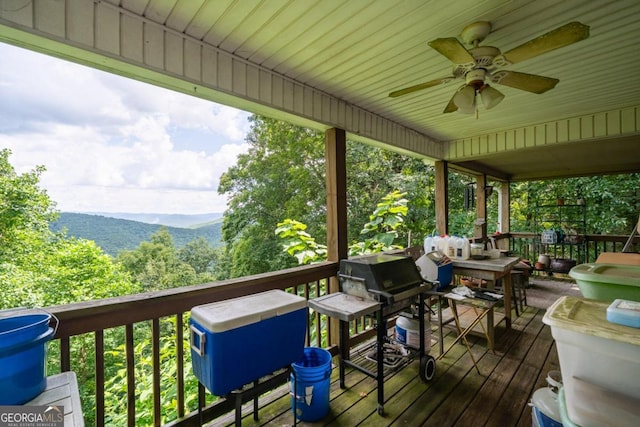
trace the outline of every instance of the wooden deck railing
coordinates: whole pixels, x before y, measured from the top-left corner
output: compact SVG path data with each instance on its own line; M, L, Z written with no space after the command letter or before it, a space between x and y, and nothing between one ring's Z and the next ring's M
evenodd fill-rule
M587 234L583 236L580 245L572 244L560 246L553 248L553 253L559 257L572 259L580 263L591 263L595 262L599 254L606 252L620 252L630 236L611 235ZM509 239L509 249L515 254L534 263L537 261L539 255L548 252L544 251L552 249L552 245L541 245L539 237L533 233L523 232L513 232L500 236L501 239ZM640 236L636 236L632 243L630 252L640 252Z
M127 426L136 426L136 402L142 398L136 390L136 368L139 362L135 360L134 350L141 331L150 331L142 339L151 341L152 389L146 398L153 401L153 426L196 426L201 421L209 421L233 410L235 403L223 398L214 399L210 396L208 405L200 399L201 413L192 401L188 402L185 393L185 382L194 380L189 364L190 351L185 339L187 316L193 306L219 301L274 289L283 289L309 299L328 293L328 279L337 275L338 264L332 261L280 271L218 282L101 300L83 302L47 308L60 320L55 338L59 343L59 367L62 372L72 370L87 354L74 354L71 343L76 337L88 336L95 351L95 388L89 401L82 401L85 417L98 427L110 424L106 418L110 397L105 394L105 356L115 349L105 347L105 334L122 328L125 354ZM306 344L328 348L335 353L336 349L330 345L338 337L331 337L329 319L316 313L309 312ZM540 252L533 233L511 233L499 236L503 246L508 241L509 247L515 254L535 262ZM618 236L587 235L585 262L594 262L599 253L620 251L628 237ZM169 377L160 369L160 343L168 339L175 343L176 365ZM350 325L351 343L355 344L373 336L372 322L360 319ZM163 413L161 391L166 383L176 383L175 404L171 414ZM174 321L176 326L169 333L160 323L168 318ZM640 250L640 236L634 240L633 250ZM150 329L136 327L150 323ZM80 388L84 385L79 376Z
M127 425L136 426L136 401L142 398L136 394L136 363L134 352L140 329L137 325L151 323L150 337L144 337L152 342L152 378L153 390L146 399L153 399L153 426L163 426L162 419L171 420L163 425L178 426L197 426L201 415L206 422L232 410L234 402L230 402L223 398L216 399L199 413L198 408L188 405L185 399L185 377L193 376L190 366L186 366L185 360L189 360L190 350L185 342L185 316L194 306L228 299L274 289L282 289L309 298L327 294L328 279L337 275L338 264L334 262L326 262L317 264L236 279L108 299L76 303L48 308L59 320L59 327L54 339L60 341L60 371L72 370L74 362L85 356L72 353L71 340L84 334L92 336L95 353L95 402L82 402L85 416L98 426L109 424L104 415L109 413L108 403L109 396L105 396L105 362L105 355L114 349L105 348L105 332L118 328L124 329L127 408ZM175 320L175 328L170 339L175 340L176 352L176 366L170 378L163 377L160 367L160 343L167 338L160 322L167 318ZM328 319L310 311L307 345L326 347L332 342ZM175 383L177 390L175 401L175 414L162 414L161 384ZM371 324L362 321L352 325L352 335L370 335Z

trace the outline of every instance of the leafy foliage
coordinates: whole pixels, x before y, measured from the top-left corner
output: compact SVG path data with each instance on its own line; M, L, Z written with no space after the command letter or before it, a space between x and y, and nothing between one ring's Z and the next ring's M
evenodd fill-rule
M44 191L38 187L40 176L46 169L41 166L36 167L33 171L18 175L9 162L10 150L3 148L0 152L0 251L0 255L5 255L7 251L13 248L12 244L18 243L13 239L19 240L21 232L30 230L37 232L44 233L50 221L56 218L55 205Z
M326 245L319 244L305 231L307 226L297 221L289 219L285 219L282 223L278 223L278 227L275 232L283 241L283 250L289 254L297 258L299 264L307 264L321 260L326 258L327 253L327 249Z
M206 282L214 279L209 269L214 257L214 250L203 240L195 240L182 249L178 251L173 243L173 239L166 227L162 227L158 232L152 235L150 241L144 241L134 250L120 252L116 259L134 278L141 286L144 291L172 288Z
M218 191L229 197L229 209L224 213L223 239L226 245L224 258L230 260L226 269L218 270L216 277L220 279L277 270L294 266L295 262L281 250L281 243L273 232L283 218L294 218L307 227L306 233L317 238L317 245L326 244L326 208L324 150L324 135L304 128L259 116L252 116L252 129L246 139L252 146L248 153L240 157L237 164L223 175ZM373 147L349 141L347 148L348 167L347 196L348 237L350 242L359 239L362 224L367 222L373 206L386 195L396 190L406 193L408 212L404 220L411 228L397 229L397 239L408 239L407 229L417 230L420 234L433 228L434 221L433 202L433 179L432 168L421 161Z
M408 212L406 194L395 191L383 197L383 198L369 218L369 222L366 223L360 233L365 239L361 242L356 242L350 245L350 255L373 253L396 249L400 249L404 247L395 243L400 231L404 228L404 218Z
M153 425L153 401L151 394L153 389L151 381L153 374L153 363L152 344L150 338L151 330L148 324L137 324L135 333L136 337L134 351L135 362L136 408L136 425ZM108 402L106 425L127 425L127 392L126 349L121 335L113 348L106 353L105 364L109 366L111 374L106 376L105 387L105 401ZM161 326L164 332L160 335L159 356L161 378L166 379L162 385L160 398L161 406L161 424L177 418L177 393L176 344L175 340L176 332L176 322L174 318L162 319ZM187 375L186 371L184 376L185 386L185 403L188 408L196 408L198 399L198 380L192 375ZM190 351L185 351L185 366L191 366ZM189 343L187 339L182 342L183 348L189 349ZM188 326L185 326L183 336L188 337ZM189 325L186 318L183 325Z
M225 256L231 260L227 271L220 272L221 278L235 277L293 267L294 263L280 251L279 244L273 232L281 218L297 217L311 225L311 234L324 235L325 198L324 193L324 138L321 134L283 122L259 116L252 116L252 129L245 139L251 146L247 154L239 156L237 164L222 175L218 192L229 195L228 209L224 214L222 233L225 244Z
M563 198L566 204L576 204L578 199L583 199L587 207L586 228L587 234L628 234L637 221L640 210L640 173L595 177L582 177L567 179L513 183L511 189L511 229L515 231L533 231L533 219L537 205L556 204L558 198Z
M45 170L41 167L22 175L17 174L9 162L10 150L1 150L0 155L0 235L0 290L3 295L0 308L8 308L20 306L40 307L132 293L138 290L126 271L111 261L94 242L81 239L68 238L64 233L54 233L49 230L49 222L56 218L55 206L44 191L38 187L40 174Z
M394 243L404 225L404 219L408 210L406 204L405 194L394 191L384 197L370 216L369 220L361 231L361 237L364 237L363 241L355 242L349 246L350 255L357 255L380 252L395 249L399 249L403 247ZM282 247L285 252L297 258L299 264L306 264L326 260L327 250L326 246L317 244L314 238L306 232L306 225L294 220L287 219L277 225L276 233L283 241Z

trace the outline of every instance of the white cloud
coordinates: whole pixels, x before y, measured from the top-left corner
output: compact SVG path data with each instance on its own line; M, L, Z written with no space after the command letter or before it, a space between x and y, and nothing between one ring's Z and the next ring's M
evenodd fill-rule
M0 97L8 101L0 110L0 146L10 148L14 154L9 159L19 173L43 164L47 170L42 176L41 183L61 211L98 212L200 213L224 211L227 201L216 193L220 175L236 162L237 155L249 149L243 138L249 130L248 113L192 97L104 73L5 45L0 43L0 56L9 57L13 67L0 70Z

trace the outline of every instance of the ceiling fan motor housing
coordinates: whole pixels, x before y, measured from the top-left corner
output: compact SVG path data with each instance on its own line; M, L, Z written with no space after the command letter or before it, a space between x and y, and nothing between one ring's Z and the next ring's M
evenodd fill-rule
M476 68L467 72L465 76L465 80L468 85L473 86L477 90L481 88L484 84L486 74L486 70L482 68Z
M473 56L474 62L466 64L454 64L453 75L458 78L465 76L469 71L481 68L485 70L494 70L496 67L493 60L501 54L498 48L491 46L480 46L469 50L469 53Z

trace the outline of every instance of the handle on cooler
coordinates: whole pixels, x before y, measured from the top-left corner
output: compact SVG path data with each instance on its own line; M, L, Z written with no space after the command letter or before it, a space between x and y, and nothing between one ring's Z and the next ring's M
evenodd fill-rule
M203 356L205 352L205 347L204 347L206 339L206 334L198 329L194 325L190 325L190 332L191 350L195 351L198 356ZM196 340L195 336L198 335L198 344L196 347Z

